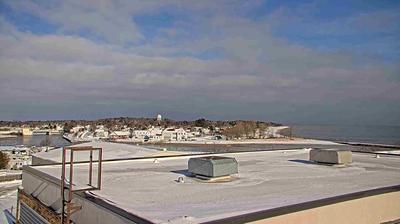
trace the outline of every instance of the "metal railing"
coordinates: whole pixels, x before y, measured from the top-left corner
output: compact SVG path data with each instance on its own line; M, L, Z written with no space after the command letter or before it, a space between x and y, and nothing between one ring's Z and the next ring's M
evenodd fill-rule
M95 190L101 190L102 159L102 148L94 148L90 146L84 147L67 147L63 148L62 155L62 162L61 185L62 209L61 219L61 223L70 223L71 215L82 208L78 203L72 202L73 194L75 192ZM87 150L89 153L89 170L87 187L81 188L76 187L73 180L74 174L74 152L82 152ZM98 157L97 161L98 167L97 172L97 183L93 186L93 162L97 162L93 161L93 151L98 151ZM66 167L69 163L69 178L67 181L66 172ZM70 151L70 155L69 162L67 162L67 153L68 149ZM67 191L68 198L65 197L67 193L64 191Z

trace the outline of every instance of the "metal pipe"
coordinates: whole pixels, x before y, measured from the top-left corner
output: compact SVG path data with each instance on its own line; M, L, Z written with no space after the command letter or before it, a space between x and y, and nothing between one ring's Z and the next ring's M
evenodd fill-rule
M98 188L100 191L101 187L101 183L102 167L102 148L99 148L99 155L98 162L99 160L98 171Z
M20 212L20 193L21 195L20 191L20 188L18 188L17 193L17 198L16 213L16 224L19 224L20 222L19 218L20 219L19 215L20 216L19 214Z
M73 162L74 150L70 150L70 167L69 188L69 196L68 201L71 201L72 195L73 185L72 187L73 181Z
M89 172L89 184L91 187L92 183L92 169L93 153L93 149L91 149L90 152L90 157Z
M66 201L65 200L65 177L66 155L66 148L63 147L62 150L62 166L61 183L61 188L62 206L61 222L62 224L64 223L65 205Z
M70 150L70 171L69 188L69 193L67 207L67 216L66 220L68 224L70 223L70 204L72 200L73 182L73 160L74 150Z

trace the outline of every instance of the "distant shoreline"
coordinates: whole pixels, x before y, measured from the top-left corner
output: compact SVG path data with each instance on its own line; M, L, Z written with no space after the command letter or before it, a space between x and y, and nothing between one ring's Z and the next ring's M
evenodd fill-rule
M235 140L214 140L192 141L182 141L160 142L152 142L138 143L144 145L148 144L149 145L165 145L186 146L235 146L258 145L278 145L282 144L283 145L340 145L342 144L331 141L319 140L314 139L294 138L291 139L287 138L271 138L269 139L257 139ZM124 141L112 141L118 143L132 143L134 142Z
M0 139L9 138L15 138L19 136L15 135L0 135Z

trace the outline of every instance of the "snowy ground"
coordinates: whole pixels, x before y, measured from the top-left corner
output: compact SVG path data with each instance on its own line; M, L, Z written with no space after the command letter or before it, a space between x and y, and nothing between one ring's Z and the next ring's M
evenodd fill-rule
M224 145L228 144L230 145L251 144L302 144L317 145L315 144L322 145L341 145L339 144L331 141L319 140L312 139L294 138L291 139L287 138L273 138L269 139L257 139L235 140L210 140L188 141L172 141L167 143L178 144L219 144Z
M392 154L396 154L400 155L400 150L393 150L389 151L377 151L377 153L381 153Z
M90 142L74 145L75 146L90 146L103 149L103 160L115 159L148 157L163 156L182 154L188 154L191 152L166 152L155 149L152 149L141 146L125 144L108 142ZM40 158L57 162L62 162L62 152L61 148L57 148L48 152L42 152L34 154L34 156ZM88 151L81 153L76 153L74 157L74 161L88 161L89 157ZM94 153L93 158L95 161L97 158L97 153ZM66 157L69 162L69 152Z
M0 211L1 209L0 218L0 222L3 223L7 223L7 221L4 212L7 209L11 211L11 208L13 208L12 211L15 216L15 214L17 197L17 189L21 184L21 180L13 180L15 181L1 182L0 183Z
M18 136L14 135L0 135L0 138L15 138Z

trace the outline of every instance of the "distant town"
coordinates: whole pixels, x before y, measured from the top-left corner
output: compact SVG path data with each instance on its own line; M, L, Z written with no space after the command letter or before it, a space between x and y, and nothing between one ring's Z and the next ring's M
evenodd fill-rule
M76 143L96 141L107 141L125 143L156 144L160 143L203 144L222 144L228 141L244 142L248 140L276 138L284 138L290 135L289 127L276 123L271 122L239 120L231 121L217 121L207 120L203 118L192 121L176 121L169 119L164 119L160 114L152 118L133 118L125 117L94 120L74 120L52 121L0 121L0 138L14 138L20 136L49 135L62 135L62 137L72 143ZM1 151L8 155L3 168L14 169L20 169L25 165L30 165L30 155L43 151L47 151L55 148L49 138L45 138L37 147L27 146L13 146L7 147L3 146Z
M149 142L197 141L214 140L230 140L274 138L284 137L283 130L289 128L280 124L271 122L238 120L232 121L215 121L207 120L203 118L192 121L176 121L169 119L163 119L162 115L158 115L154 118L131 118L127 117L102 119L89 121L85 120L51 121L0 121L0 137L11 137L20 135L24 136L39 135L47 135L62 134L64 138L71 142L91 141L96 140L127 141L144 143Z

